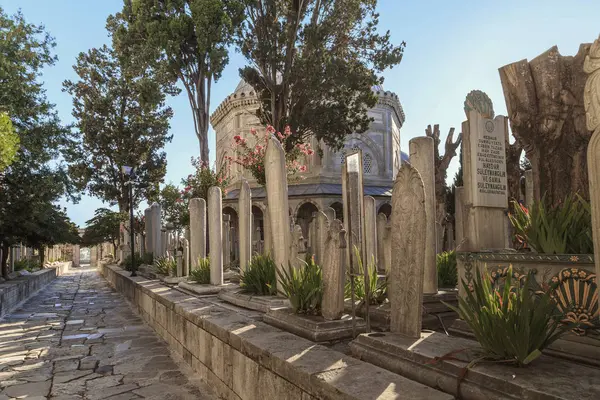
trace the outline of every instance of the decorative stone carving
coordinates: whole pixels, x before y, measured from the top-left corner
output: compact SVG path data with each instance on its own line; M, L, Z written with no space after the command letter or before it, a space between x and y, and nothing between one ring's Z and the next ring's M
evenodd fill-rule
M325 251L324 260L322 265L323 273L323 289L322 316L328 320L337 320L341 318L344 310L344 293L345 279L342 262L342 252L345 252L345 233L342 222L338 220L329 221L327 217L323 212L319 212L318 218L322 221L322 226L327 225L327 237L324 246Z
M210 267L210 283L213 285L222 285L223 283L222 233L222 228L223 222L222 215L222 195L221 188L212 186L214 187L209 188L208 195L209 237L210 247L209 245Z
M493 106L493 102L485 92L478 90L472 90L466 97L464 104L464 110L468 119L470 111L475 111L477 112L486 118L491 119L495 117Z
M252 200L251 190L246 179L242 178L241 183L238 203L239 207L238 213L239 223L239 247L240 270L244 272L251 257L252 242L251 238Z
M425 207L427 208L426 219L424 220L426 239L423 289L425 293L430 294L437 293L437 270L436 263L437 245L436 222L435 184L434 169L434 142L432 138L428 137L417 137L409 140L410 158L410 162L413 168L416 168L423 182L425 190Z
M584 90L584 101L586 112L586 118L587 128L593 132L592 137L588 145L587 154L590 197L592 220L592 234L594 243L595 257L595 266L596 276L600 276L600 37L592 45L589 52L584 61L584 70L589 76L586 82Z
M189 201L190 224L190 256L193 270L197 268L198 259L205 258L206 256L206 201L201 198L194 198Z
M422 318L423 284L426 243L426 228L423 224L427 217L425 188L419 172L408 163L404 163L397 174L392 193L392 214L391 218L392 230L392 262L389 280L388 294L391 305L391 316L390 331L414 338L420 338Z

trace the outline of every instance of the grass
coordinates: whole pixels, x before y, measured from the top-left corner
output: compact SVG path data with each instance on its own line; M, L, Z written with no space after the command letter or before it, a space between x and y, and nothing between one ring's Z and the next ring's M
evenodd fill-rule
M280 292L288 298L294 312L303 314L318 315L320 314L323 295L323 287L322 268L314 262L314 258L311 257L308 261L304 261L304 265L296 269L290 265L287 270L277 271L282 286Z
M269 254L262 255L260 254L255 254L252 258L245 271L240 272L240 285L244 292L259 295L276 295L277 291L276 287L277 279L276 268L275 263Z
M189 272L189 280L190 280L199 284L210 284L210 258L198 258L198 264L196 268Z

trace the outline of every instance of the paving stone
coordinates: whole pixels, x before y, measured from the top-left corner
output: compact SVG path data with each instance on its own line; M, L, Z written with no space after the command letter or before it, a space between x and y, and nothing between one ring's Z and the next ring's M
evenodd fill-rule
M23 396L46 396L50 390L51 384L50 380L45 382L27 383L18 385L10 386L4 389L2 393L9 397L13 397L17 398Z

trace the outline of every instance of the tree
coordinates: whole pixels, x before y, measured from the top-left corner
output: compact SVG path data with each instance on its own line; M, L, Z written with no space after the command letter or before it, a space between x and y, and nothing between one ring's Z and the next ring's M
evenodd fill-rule
M0 173L6 169L14 160L16 156L19 145L19 137L15 132L9 116L5 113L0 113Z
M92 246L107 242L111 243L113 247L113 255L116 255L117 247L119 241L121 224L127 220L127 215L123 213L113 211L106 208L99 208L94 212L94 217L87 221L86 222L86 227L82 239L82 243L87 246Z
M201 160L209 162L208 136L211 84L219 79L224 68L229 61L227 47L232 43L233 35L243 18L243 11L240 1L234 0L125 0L123 10L108 19L108 27L114 33L116 49L135 55L141 69L150 69L171 83L179 82L185 90L191 107L195 131L199 141Z
M157 196L158 187L166 172L166 154L162 149L173 137L168 135L169 121L173 111L164 104L167 88L149 72L136 76L131 67L134 60L118 54L106 46L79 55L74 68L79 77L78 82L64 81L64 89L73 96L73 112L78 130L75 134L76 143L65 158L70 162L69 171L78 188L119 207L119 212L127 212L129 208L128 176L121 172L123 166L135 167L134 208L142 199Z
M401 61L405 44L395 46L391 44L389 31L382 35L377 33L378 15L375 11L377 0L244 0L247 18L237 38L237 44L250 65L240 70L240 76L254 88L261 103L256 115L264 125L271 125L280 133L289 124L297 143L313 135L334 149L342 147L346 135L367 130L371 121L367 114L368 109L375 106L377 99L372 90L374 86L382 84L383 78L376 75ZM288 148L296 143L292 140L287 144Z
M169 183L162 188L159 195L159 204L161 205L162 219L168 224L172 224L175 230L181 230L186 224L186 218L189 222L189 214L180 189L172 183Z
M456 150L460 145L462 141L462 133L460 133L455 142L453 139L455 128L451 127L446 138L444 155L441 157L439 150L439 146L441 142L440 135L439 125L435 124L433 128L429 124L425 131L426 135L434 140L434 159L435 181L435 186L436 204L444 204L449 190L446 183L447 175L447 170L453 157L456 156Z
M556 45L530 62L523 60L504 66L499 70L513 136L525 151L526 157L530 160L533 173L534 198L538 200L544 195L550 206L558 206L571 193L577 193L589 200L589 187L586 150L592 134L586 126L583 92L587 76L583 69L584 60L592 44L582 44L576 56L561 56Z
M40 26L27 23L21 12L9 17L0 7L0 111L9 116L14 132L18 137L19 146L13 161L0 175L0 245L2 251L1 266L3 278L8 278L7 259L11 245L21 242L48 242L59 239L59 232L47 231L43 241L37 237L50 219L60 217L57 209L52 210L53 204L65 193L72 201L77 198L63 164L50 162L60 156L70 145L70 133L60 123L52 104L48 102L42 83L39 78L44 67L54 64L56 58L51 52L55 44L53 38Z

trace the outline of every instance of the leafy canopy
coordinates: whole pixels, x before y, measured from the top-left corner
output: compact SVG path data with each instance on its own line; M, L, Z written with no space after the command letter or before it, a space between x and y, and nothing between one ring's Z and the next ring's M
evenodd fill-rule
M0 173L4 170L14 161L19 145L19 137L15 132L11 121L9 117L6 113L0 113Z
M82 242L86 245L91 246L107 242L111 242L115 248L120 236L120 223L127 221L127 215L123 213L113 211L106 208L100 208L95 211L94 217L87 221L85 231L82 238Z

